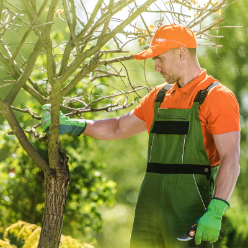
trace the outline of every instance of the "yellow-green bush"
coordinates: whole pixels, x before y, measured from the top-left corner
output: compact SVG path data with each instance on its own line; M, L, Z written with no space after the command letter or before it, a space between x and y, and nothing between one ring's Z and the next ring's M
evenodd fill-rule
M17 247L11 244L10 245L10 240L8 238L9 236L18 238L16 239L18 240L22 240L25 242L22 248L37 248L40 234L42 228L34 224L32 224L19 220L17 223L13 224L6 229L4 233L4 240L0 240L0 247L9 248L15 248ZM59 248L94 248L92 245L84 243L84 244L79 243L78 241L69 236L66 236L62 235L61 238L60 244Z
M1 240L0 238L0 248L16 248L16 246L15 245L11 245L9 242L9 240Z

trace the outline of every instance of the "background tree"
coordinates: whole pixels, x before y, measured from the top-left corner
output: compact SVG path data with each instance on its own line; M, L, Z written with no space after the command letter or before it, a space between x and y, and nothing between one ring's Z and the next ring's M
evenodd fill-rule
M140 86L130 81L129 73L123 61L132 60L134 55L123 56L125 47L131 42L136 40L141 45L146 45L152 36L154 29L166 23L179 23L195 30L196 35L200 39L218 38L218 35L212 36L207 32L214 29L226 19L220 13L232 4L225 1L208 1L199 4L194 1L170 1L166 2L153 0L141 1L97 1L91 11L89 6L84 6L83 1L63 0L61 4L58 0L39 2L34 0L29 1L25 0L10 2L6 0L0 0L1 35L1 48L0 59L3 65L3 69L6 74L1 81L5 84L1 86L5 91L0 102L0 108L3 118L7 120L12 131L7 134L14 134L22 147L28 155L27 159L31 159L41 170L44 174L45 202L39 247L58 247L61 234L67 189L70 179L67 154L78 163L85 163L77 160L77 153L71 151L64 152L61 147L70 140L59 140L59 109L61 108L66 115L81 118L81 114L103 111L109 112L127 108L134 104L135 100L140 97L138 90L145 88L149 91L150 86ZM36 122L41 118L35 113L40 109L40 105L50 102L52 119L49 138L38 132L40 124ZM98 80L117 76L124 84L118 88L108 83L101 87ZM19 102L15 101L23 90L38 104L34 106L27 103L25 98ZM29 116L33 119L21 126L12 110L18 111L24 116ZM155 25L150 25L144 17L145 13L150 14L158 13ZM44 142L48 140L48 154L47 159L38 142ZM20 29L24 30L22 37L14 44L13 35ZM201 24L212 14L218 12L218 18L210 19L206 25ZM222 45L207 41L200 44L213 46L217 48ZM60 25L60 33L53 33L53 27ZM123 68L118 69L112 65L119 62ZM103 192L101 201L108 201L108 192L106 199ZM86 191L93 184L85 184ZM110 187L106 186L106 191L112 190L113 184ZM72 172L80 167L74 166ZM75 197L78 193L75 186ZM27 56L22 55L28 50ZM11 32L12 37L6 36ZM40 173L34 169L33 173ZM65 33L68 27L69 34ZM78 11L81 6L82 12ZM97 197L102 194L98 192ZM90 209L91 214L94 209ZM85 170L84 166L80 165Z

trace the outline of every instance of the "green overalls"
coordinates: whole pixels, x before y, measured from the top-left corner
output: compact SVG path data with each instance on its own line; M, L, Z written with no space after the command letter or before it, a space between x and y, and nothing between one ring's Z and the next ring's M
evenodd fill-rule
M182 242L176 239L184 233L204 214L213 194L215 178L219 166L211 168L209 160L205 149L199 115L199 107L205 98L209 89L218 84L217 81L205 89L199 92L194 101L192 108L188 109L159 109L160 105L164 98L165 94L171 87L171 85L167 85L159 91L155 103L154 118L149 138L148 159L146 174L141 186L136 207L132 233L131 237L130 248L160 248L211 247L208 241L199 246L194 245L194 240Z

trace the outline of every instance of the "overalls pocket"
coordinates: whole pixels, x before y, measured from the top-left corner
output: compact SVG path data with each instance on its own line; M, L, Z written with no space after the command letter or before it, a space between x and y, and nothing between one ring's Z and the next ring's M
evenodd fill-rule
M148 162L151 163L161 163L161 161L165 164L179 164L183 163L183 157L185 145L186 137L186 135L180 135L168 134L166 135L153 133L155 134L152 134L153 138L151 146L151 150L150 155ZM174 152L176 149L177 153Z
M175 164L183 164L183 159L186 141L186 137L188 132L190 123L187 116L180 115L169 115L165 113L170 110L160 109L153 124L151 131L149 148L150 148L148 160L149 163L154 163Z

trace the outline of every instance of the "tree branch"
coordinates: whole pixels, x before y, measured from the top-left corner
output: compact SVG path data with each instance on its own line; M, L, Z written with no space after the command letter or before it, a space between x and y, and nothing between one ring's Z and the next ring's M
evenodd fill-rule
M49 83L52 84L54 83L54 79L56 74L56 66L53 55L52 50L52 42L50 38L51 26L46 26L45 28L46 40L46 44L45 49L46 47L47 68L47 74ZM54 17L55 10L58 4L58 0L53 0L50 5L47 17L47 22L52 22Z
M84 5L82 0L80 0L80 2L84 11L85 11L87 21L87 23L89 19L87 11Z
M129 5L131 3L135 1L136 0L129 0L129 1L122 3L122 5L118 8L114 10L108 15L107 14L108 12L100 17L93 27L91 29L86 36L82 37L81 38L80 34L76 37L79 39L83 38L83 39L85 42L86 45L87 43L93 35L101 26L107 22L109 22L112 16L120 11L125 7ZM98 38L100 37L96 37L94 38ZM116 5L118 5L117 3Z
M50 39L47 41L46 50L47 66L47 74L48 80L51 85L54 83L56 72L56 66L53 55L52 50L52 42Z
M77 21L76 9L75 5L74 0L68 0L70 1L72 17L72 26L74 34L75 34Z
M11 59L14 60L21 48L27 38L32 30L33 29L31 25L28 30L27 30L22 38L22 39L18 45L14 53L13 54ZM39 17L44 10L45 7L48 1L49 0L45 0L39 10L37 16Z
M104 24L101 34L102 35L106 33L108 29L110 21L110 18L108 18ZM112 12L114 1L115 0L110 0L108 8L107 15L110 15Z
M70 19L69 12L67 5L67 1L65 0L63 0L64 11L67 22L69 27L71 38L72 39L74 44L76 48L77 54L80 54L80 50L77 40L76 41L75 30L76 26L72 24ZM76 14L74 10L73 15Z
M96 54L90 61L89 63L84 66L82 70L78 73L77 74L73 80L65 86L62 90L62 96L63 96L73 89L77 83L89 73L94 70L97 66L100 58L98 54Z
M134 89L124 92L123 92L116 94L107 96L101 97L89 103L91 104L87 105L87 107L90 106L95 103L105 99L117 97L118 96L127 95L134 92L144 89L149 89L145 86L142 86L138 87Z
M37 16L29 2L26 0L22 0L23 3L26 9L26 11L28 15L29 19L31 23L32 24L39 25L41 24L38 17ZM45 39L46 35L45 31L42 26L37 27L39 28L34 27L34 29L33 29L39 39L41 39L44 46L45 48L46 44Z
M124 21L113 30L109 33L99 37L97 44L84 52L84 53L73 60L70 64L67 69L61 76L59 79L60 82L64 82L80 65L87 58L97 53L103 45L104 44L105 44L119 32L123 30L126 26L139 16L142 12L146 11L148 7L149 6L154 2L157 0L148 0L137 10L127 19Z
M66 116L79 115L82 113L92 112L96 112L105 111L110 112L115 111L119 109L124 109L128 108L134 104L137 99L136 97L130 104L126 104L122 105L118 104L118 103L114 105L112 104L102 107L96 109L92 108L86 109L77 109L71 108L64 106L62 107L66 107L64 108L72 110L74 111L71 113L66 114Z
M48 99L47 99L43 96L37 91L28 85L26 84L24 84L23 89L31 95L42 105L47 103L48 101Z
M61 90L61 84L60 84L57 79L52 85L51 96L51 119L50 132L48 144L49 159L49 163L51 168L54 169L60 164L59 145L59 112L60 108Z
M211 28L215 26L226 19L224 18L226 17L220 17L220 18L214 21L209 25L203 29L197 32L196 31L196 35L200 35L206 32L207 31L213 29Z
M14 60L11 64L9 61L9 59L8 59L2 55L1 51L0 54L0 59L8 68L13 78L15 78L17 81L22 73L23 75L23 71L21 70L20 69L18 73L14 65L16 64ZM43 105L44 104L47 102L45 98L37 91L25 83L23 87L24 89L25 90L30 94L38 101ZM10 57L11 59L11 54L9 50L7 50L7 53ZM8 49L7 47L4 48Z
M218 11L225 3L228 0L223 0L222 2L212 8L208 10L208 12L202 16L199 16L199 20L197 22L196 19L193 20L186 26L190 29L195 26L199 24L204 20L210 15L214 12Z
M53 22L55 10L58 4L58 0L52 0L51 3L50 7L49 5L49 10L47 16L46 22L48 23L49 22ZM49 26L46 26L45 28L45 32L46 36L44 38L46 37L47 41L50 40L50 36L51 28L53 27Z
M84 38L84 36L90 28L94 22L94 20L101 6L102 6L103 0L99 0L96 5L90 17L90 18L87 23L83 30L82 30L78 36L78 39L81 39L83 36Z
M0 19L1 21L2 10L3 4L3 0L0 0Z
M125 61L134 59L134 55L129 55L131 56L116 57L116 58L101 60L99 61L99 65L103 65L101 64L105 65L115 63L121 61Z
M104 54L109 53L129 53L129 51L124 51L120 49L115 49L113 50L100 50L99 52Z
M24 113L29 113L32 118L34 119L41 120L41 117L36 114L36 112L35 112L30 108L26 105L25 104L26 109L22 109L14 106L11 106L11 110L12 109L19 112Z
M126 2L120 1L115 4L113 8L114 8L110 14L109 13L108 11L99 18L91 29L91 31L89 31L87 36L84 37L84 41L85 40L91 37L95 31L101 27L104 23L109 21L111 17L120 11L131 3L135 1L136 0L130 0ZM83 38L80 33L78 36L79 39Z
M35 13L37 12L36 4L36 0L31 0L31 5Z
M21 76L17 81L16 83L12 88L6 98L5 101L8 105L11 105L14 100L16 96L24 85L30 76L33 70L33 68L38 57L41 51L42 47L42 42L39 40L38 40L30 56L26 67L24 72Z
M141 19L150 37L152 37L151 33L143 17L142 18L142 14L140 14ZM135 5L138 10L138 6L136 2L135 1Z
M21 12L22 12L24 11L13 4L6 0L4 1L6 2L10 5L16 9Z
M135 0L129 0L128 2L124 3L120 1L116 3L114 7L118 9L114 10L107 17L108 12L101 16L90 31L89 31L87 36L84 36L90 28L92 24L94 21L95 17L99 10L103 1L101 0L102 1L98 1L98 3L95 8L91 16L83 30L77 35L77 41L81 40L83 37L86 40L92 36L94 32L110 19L113 15L125 7L129 4ZM73 43L72 41L69 41L66 46L63 58L61 64L60 73L59 71L59 76L62 76L62 74L65 70L67 66L70 56L70 54L73 48L74 48ZM85 44L88 42L86 41L85 40Z
M0 109L4 118L7 120L14 134L17 138L23 148L26 152L32 159L37 166L46 174L50 175L53 173L52 172L47 163L40 155L38 151L35 148L30 142L26 136L24 132L20 126L15 116L7 103L0 100Z
M192 16L181 13L172 11L156 10L147 10L146 13L164 13L175 14L181 16L187 17L191 17Z
M217 27L210 29L212 30L216 30L224 28L243 28L243 26L219 26L221 27Z
M74 48L73 43L73 41L68 41L68 42L65 49L61 64L60 70L58 75L60 76L58 77L62 76L62 75L66 68L70 57L70 54L73 48ZM90 17L90 18L84 28L80 33L77 38L79 40L83 37L88 30L94 22L94 20L103 2L103 0L99 0L96 5Z
M217 45L214 43L201 43L197 45L202 46L213 46L217 48L220 48L224 46L222 45Z

